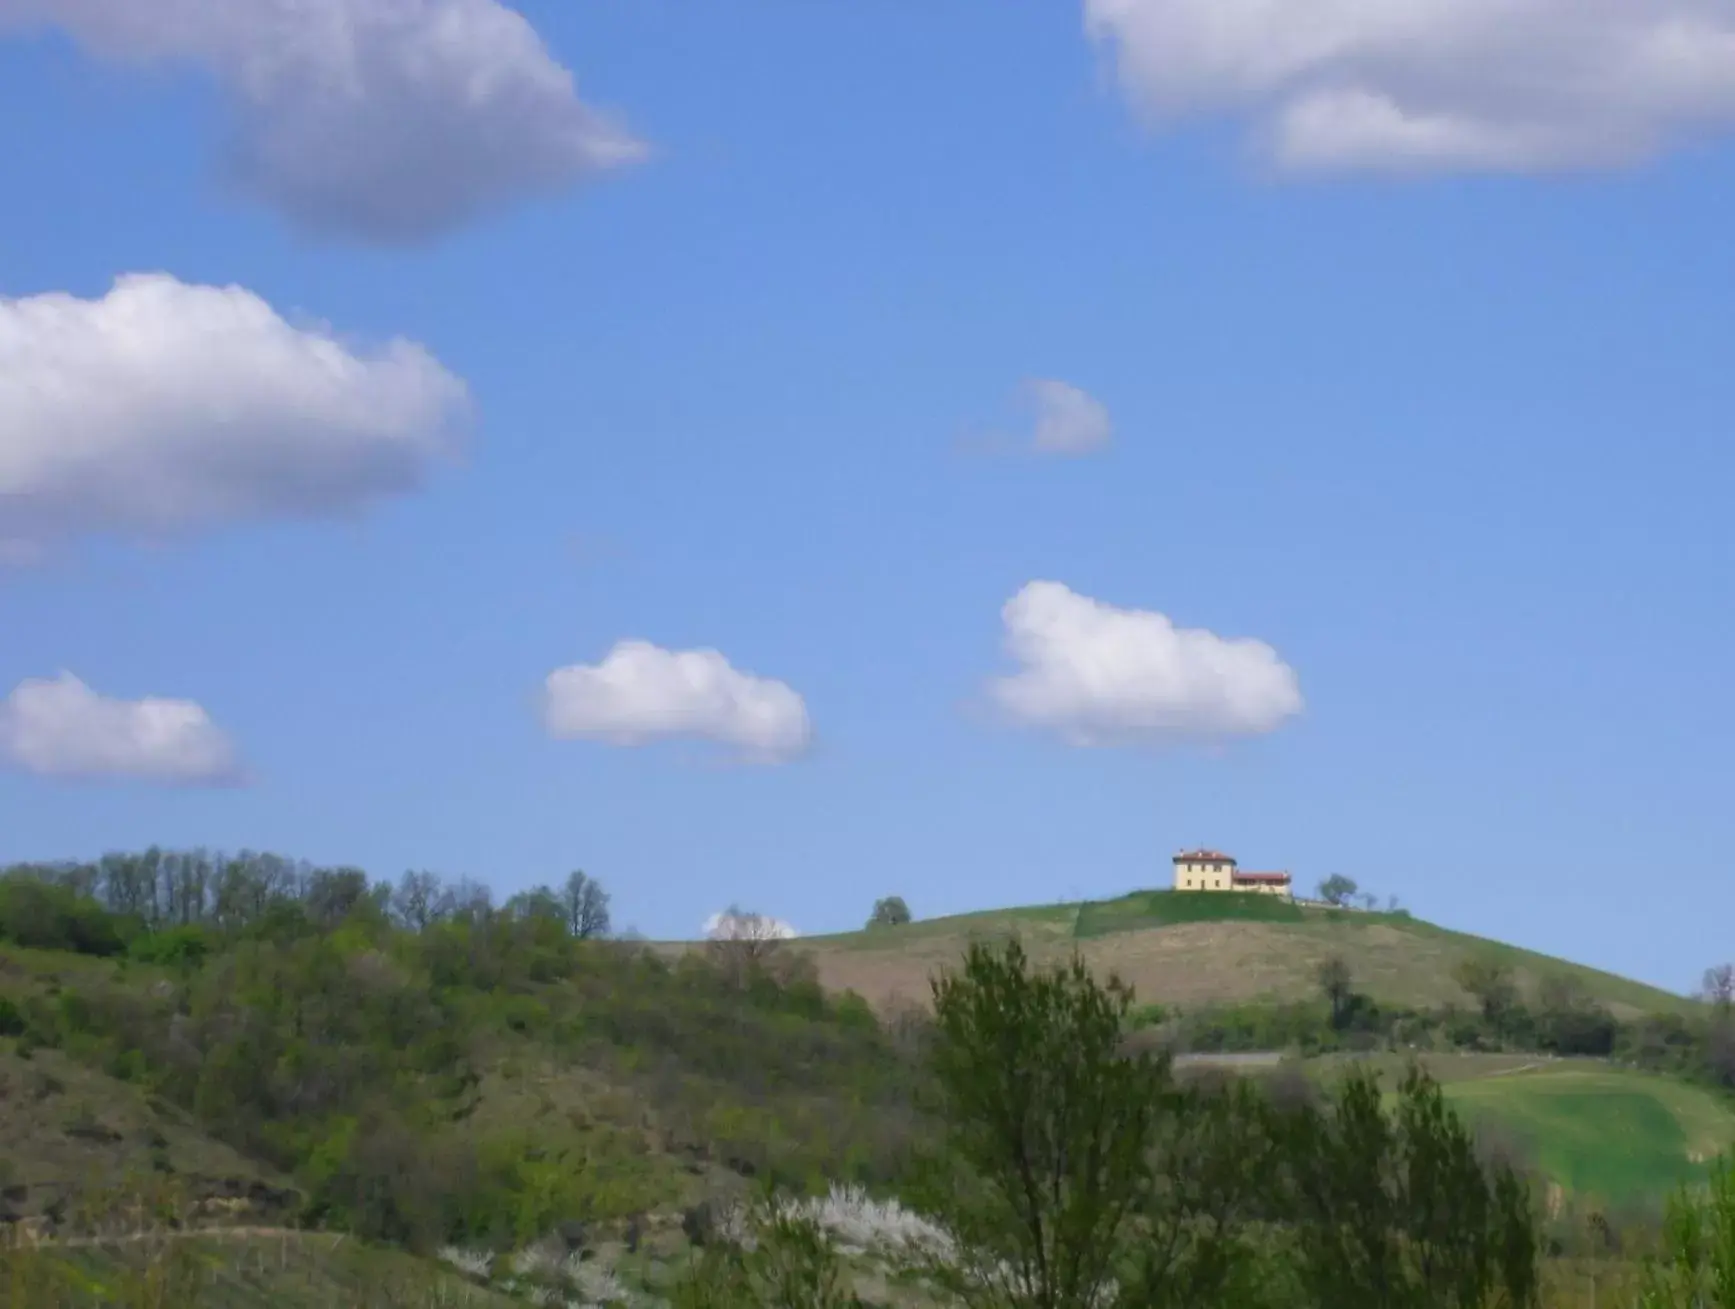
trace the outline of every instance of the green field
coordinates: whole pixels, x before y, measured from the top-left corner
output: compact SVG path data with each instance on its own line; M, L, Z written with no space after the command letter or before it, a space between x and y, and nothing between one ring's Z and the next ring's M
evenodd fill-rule
M1710 1160L1735 1145L1735 1104L1705 1089L1676 1080L1587 1060L1546 1060L1514 1055L1433 1056L1423 1063L1442 1082L1448 1099L1471 1121L1516 1144L1539 1171L1568 1194L1617 1204L1657 1199L1681 1185L1693 1185L1705 1178ZM1344 1063L1340 1059L1314 1060L1315 1071L1325 1078ZM1402 1062L1388 1056L1375 1064L1394 1074Z

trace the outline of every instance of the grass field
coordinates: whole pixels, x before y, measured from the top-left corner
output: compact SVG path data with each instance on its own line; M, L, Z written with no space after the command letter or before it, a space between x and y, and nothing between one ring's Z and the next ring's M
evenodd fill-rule
M1037 959L1061 958L1076 948L1098 970L1114 970L1135 987L1141 999L1183 1009L1214 1004L1311 997L1317 993L1316 968L1328 956L1340 955L1349 963L1358 988L1384 1004L1422 1007L1469 1001L1452 976L1458 964L1470 954L1493 955L1508 965L1526 992L1550 975L1570 976L1619 1017L1687 1008L1692 1002L1681 996L1578 964L1452 931L1400 914L1324 909L1248 895L1143 891L1112 900L989 911L923 921L897 928L803 938L799 947L811 954L827 987L856 990L877 1007L926 1002L930 975L956 962L971 941L1019 934Z
M1424 1058L1424 1067L1442 1082L1448 1099L1472 1122L1486 1125L1520 1146L1541 1172L1568 1194L1618 1206L1661 1199L1678 1186L1704 1180L1710 1160L1735 1145L1735 1105L1705 1089L1676 1080L1589 1060L1544 1060L1522 1055L1447 1055ZM1311 1061L1314 1073L1326 1080L1347 1061L1336 1057ZM1389 1055L1371 1062L1384 1073L1397 1075L1404 1061Z

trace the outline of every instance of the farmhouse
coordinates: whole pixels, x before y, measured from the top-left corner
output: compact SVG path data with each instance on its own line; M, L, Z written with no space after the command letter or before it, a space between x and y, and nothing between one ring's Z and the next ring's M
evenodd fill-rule
M1227 854L1207 849L1178 851L1173 857L1174 871L1174 889L1180 891L1222 891L1251 892L1292 898L1292 880L1289 872L1245 872L1240 870L1235 859Z

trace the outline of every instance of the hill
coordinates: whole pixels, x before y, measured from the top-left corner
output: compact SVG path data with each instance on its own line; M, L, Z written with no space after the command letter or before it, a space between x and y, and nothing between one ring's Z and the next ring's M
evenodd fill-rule
M972 939L998 939L1017 932L1036 958L1059 958L1076 948L1091 966L1114 971L1135 987L1141 999L1182 1009L1310 998L1318 993L1317 968L1327 957L1343 958L1359 990L1382 1005L1424 1008L1472 1004L1454 974L1468 957L1496 961L1509 968L1522 996L1534 996L1546 979L1571 979L1585 996L1624 1020L1646 1013L1688 1013L1694 1003L1679 995L1568 961L1439 927L1403 914L1320 908L1253 896L1147 890L1111 900L979 912L843 934L802 938L799 947L811 956L827 989L856 991L877 1008L926 1002L929 975L957 960Z

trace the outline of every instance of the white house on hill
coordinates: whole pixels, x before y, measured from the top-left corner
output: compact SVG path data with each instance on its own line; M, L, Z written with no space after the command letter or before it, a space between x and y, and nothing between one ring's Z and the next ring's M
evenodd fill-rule
M1245 872L1240 870L1232 856L1214 850L1196 849L1180 851L1173 856L1174 872L1174 889L1178 891L1236 891L1274 895L1287 899L1293 899L1291 875L1287 872Z

